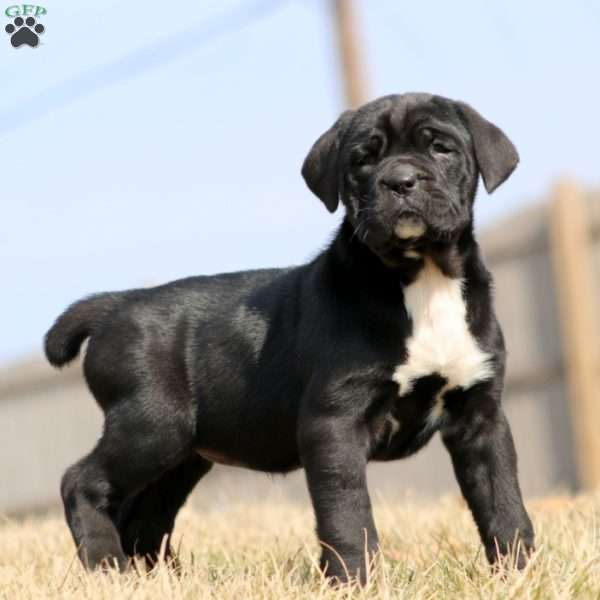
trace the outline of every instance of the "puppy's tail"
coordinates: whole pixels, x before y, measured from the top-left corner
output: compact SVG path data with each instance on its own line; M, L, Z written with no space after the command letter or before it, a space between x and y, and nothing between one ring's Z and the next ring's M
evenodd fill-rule
M80 348L86 338L90 337L101 320L102 320L116 308L123 303L126 298L126 292L106 293L94 295L75 302L60 315L45 336L44 345L45 354L49 362L56 367L64 366L75 358L79 353Z

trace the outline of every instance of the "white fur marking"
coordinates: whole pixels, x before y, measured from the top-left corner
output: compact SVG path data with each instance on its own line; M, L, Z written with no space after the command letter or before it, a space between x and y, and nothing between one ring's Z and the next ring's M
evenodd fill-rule
M413 325L412 335L407 342L407 361L396 367L392 378L399 386L399 395L403 396L410 392L415 381L420 378L437 373L446 379L446 383L436 396L435 403L428 416L428 423L433 427L443 414L443 397L447 391L456 388L468 389L476 383L491 378L493 373L489 355L480 349L470 332L466 320L466 307L462 292L462 280L446 277L430 259L426 259L424 267L414 282L405 288L405 305Z
M390 414L386 419L390 426L390 430L388 434L388 438L387 443L389 445L394 436L397 434L401 427L400 421Z

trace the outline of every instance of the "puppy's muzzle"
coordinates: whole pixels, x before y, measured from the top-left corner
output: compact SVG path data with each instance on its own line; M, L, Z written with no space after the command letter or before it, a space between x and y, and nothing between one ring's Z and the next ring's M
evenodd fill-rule
M426 224L423 218L419 215L418 198L421 194L423 183L427 178L426 174L419 168L409 163L396 164L381 178L380 183L385 192L393 197L394 204L397 205L397 220L394 226L394 234L401 241L416 239L422 237L426 231Z

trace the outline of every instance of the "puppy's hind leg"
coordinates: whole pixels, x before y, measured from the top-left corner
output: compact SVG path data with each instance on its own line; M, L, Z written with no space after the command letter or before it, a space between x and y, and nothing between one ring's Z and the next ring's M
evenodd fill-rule
M122 546L125 553L129 556L139 555L145 557L147 566L151 567L158 561L163 542L165 546L165 556L172 561L176 559L169 543L177 514L196 484L211 469L212 464L196 454L193 454L172 470L166 472L157 480L126 500L119 511L118 526Z
M148 409L149 403L133 398L114 404L107 410L104 433L92 452L66 471L62 481L61 491L67 520L81 560L88 569L115 565L122 570L127 566L128 560L116 523L124 501L179 465L191 454L193 436L192 425L175 418L169 418L162 410L160 416Z

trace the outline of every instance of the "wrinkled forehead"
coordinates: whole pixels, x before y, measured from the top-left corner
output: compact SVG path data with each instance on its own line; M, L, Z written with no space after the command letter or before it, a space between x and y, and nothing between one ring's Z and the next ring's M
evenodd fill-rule
M358 111L353 121L351 129L353 138L361 136L370 131L377 129L395 137L400 137L416 127L432 127L460 138L468 138L468 132L460 116L454 101L430 94L410 93L411 94L394 95L383 97L364 106Z

